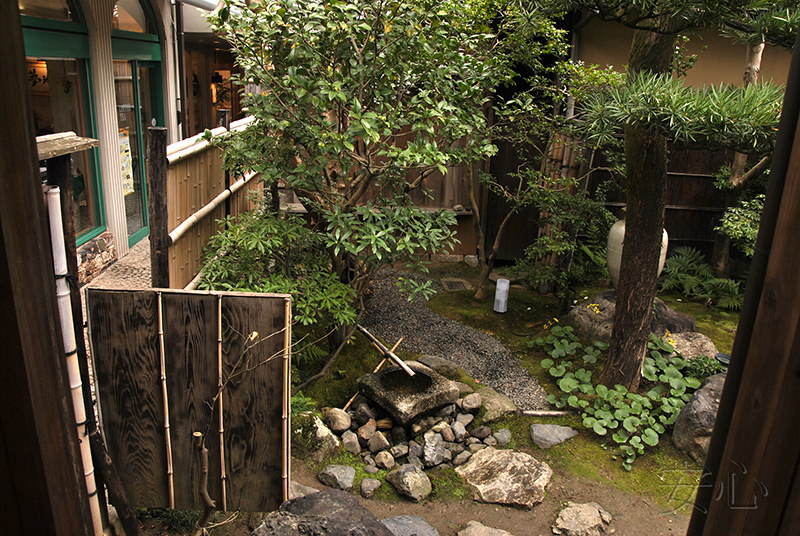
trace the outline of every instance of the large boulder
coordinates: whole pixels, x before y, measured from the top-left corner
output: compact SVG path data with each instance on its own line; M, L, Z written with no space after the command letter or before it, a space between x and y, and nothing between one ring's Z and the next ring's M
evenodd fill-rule
M722 373L707 378L682 409L675 423L672 435L672 439L676 446L701 464L705 459L718 410L720 398L725 379L727 373Z
M523 453L489 447L474 453L466 464L456 467L456 471L464 478L474 500L487 503L495 503L530 509L541 502L544 497L545 489L553 474L552 469L545 463L538 461L531 456Z
M351 536L355 534L362 536L394 536L392 532L368 510L360 504L355 496L338 490L328 489L286 502L281 506L280 510L267 516L251 535L256 536L297 536L304 535Z
M322 421L319 417L310 412L305 412L292 418L292 454L300 457L310 459L317 463L321 463L325 458L339 450L340 441Z
M561 318L560 323L573 327L577 336L586 341L592 341L596 340L610 342L614 319L615 299L616 291L612 289L600 293L594 296L588 304L581 304L575 307L566 315ZM669 330L672 334L697 331L693 317L680 313L669 308L661 300L656 298L656 307L654 316L651 322L650 331L661 337Z
M409 463L402 466L386 475L386 480L394 486L398 493L409 498L415 502L419 502L425 499L432 492L432 486L429 478L425 473L414 465Z
M601 536L601 531L605 533L604 526L612 521L612 515L595 502L582 504L574 503L570 501L567 505L559 514L553 528L553 533L565 536Z
M713 359L718 352L717 347L711 339L702 333L694 332L688 332L684 333L676 333L672 335L676 352L680 354L687 359L694 359L702 354Z

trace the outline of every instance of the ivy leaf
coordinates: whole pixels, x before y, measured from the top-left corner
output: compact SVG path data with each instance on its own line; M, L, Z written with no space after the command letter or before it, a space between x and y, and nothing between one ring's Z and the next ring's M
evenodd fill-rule
M558 385L561 390L568 393L572 391L578 387L578 381L573 378L564 378L559 381Z
M606 422L602 420L595 422L592 427L593 431L597 434L600 435L604 435L607 433L607 429L605 427Z
M642 434L642 441L650 446L654 446L658 444L659 440L659 435L651 428L646 428Z
M617 432L612 435L612 438L615 442L620 443L624 443L628 440L629 436L628 432L625 430L618 430Z
M625 418L623 422L623 427L628 431L632 433L635 432L641 422L639 418L635 416L630 416Z

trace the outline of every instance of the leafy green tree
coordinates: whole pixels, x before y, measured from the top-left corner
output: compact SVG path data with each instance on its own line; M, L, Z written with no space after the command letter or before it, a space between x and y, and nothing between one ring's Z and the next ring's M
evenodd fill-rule
M795 2L765 2L758 0L639 0L634 2L619 0L550 0L538 3L549 11L586 9L605 21L614 21L634 29L629 60L627 86L597 95L587 107L586 124L592 143L597 145L619 133L623 134L626 165L626 233L609 358L598 382L608 386L620 384L630 389L637 389L649 331L650 310L657 286L657 268L664 217L667 164L667 140L710 147L727 147L746 153L771 147L780 107L780 90L771 86L754 85L743 89L722 88L699 91L686 88L672 78L676 40L680 34L708 27L722 27L736 32L761 34L770 39L783 38L791 27L778 22L777 10L795 7Z
M420 254L453 247L453 213L415 209L410 193L424 188L433 175L446 173L448 167L465 166L494 154L484 107L495 87L510 80L513 73L504 57L496 55L498 36L477 25L452 23L468 19L460 4L433 0L399 1L334 0L324 1L269 0L252 4L231 0L211 19L216 31L229 41L243 74L239 82L247 85L242 101L256 120L238 135L222 141L226 166L237 173L247 168L260 172L272 196L271 212L282 211L278 198L279 186L294 195L308 215L309 226L318 234L330 261L328 271L362 295L373 272L381 265L404 261L418 267ZM407 279L408 290L427 292Z

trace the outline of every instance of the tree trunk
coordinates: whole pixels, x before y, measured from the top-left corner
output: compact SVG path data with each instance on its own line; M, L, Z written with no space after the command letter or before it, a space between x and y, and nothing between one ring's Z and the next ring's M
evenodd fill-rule
M476 238L478 262L481 267L475 293L472 299L479 300L484 300L487 296L486 287L493 264L494 258L488 258L486 251L486 238L483 231L482 218L475 193L475 178L476 172L475 165L470 165L470 172L464 179L466 187L472 215L473 226Z
M720 278L730 278L730 252L731 240L729 236L721 231L716 233L712 257L712 265L715 277ZM765 44L762 42L755 45L748 45L746 65L743 77L743 88L757 82L760 69L761 60ZM729 182L735 185L741 183L746 170L747 155L740 153L736 153L732 162ZM730 193L725 196L723 209L727 209L734 202L741 199L743 191L739 191L732 195Z
M666 140L663 136L647 132L646 125L637 124L625 127L625 151L627 171L627 193L626 228L609 356L598 383L611 387L619 383L632 391L638 388L652 317L652 305L656 294L658 265L664 218L667 159ZM650 71L655 74L670 72L675 36L671 34L636 31L633 38L629 67L630 72Z

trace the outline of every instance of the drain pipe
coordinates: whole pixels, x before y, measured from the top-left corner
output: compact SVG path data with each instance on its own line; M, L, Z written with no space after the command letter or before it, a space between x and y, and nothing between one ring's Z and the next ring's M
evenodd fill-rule
M53 258L56 280L56 291L63 341L67 363L68 379L72 398L87 491L95 534L97 536L103 536L101 515L94 476L94 469L91 455L90 440L86 428L87 417L83 399L82 387L72 315L70 291L66 278L68 274L61 210L60 191L59 187L51 187L46 193L50 227Z
M398 365L410 376L414 376L415 374L413 370L406 365L404 361L387 348L365 328L359 324L356 324L357 329L362 332L365 336L379 348L384 355L390 358Z

